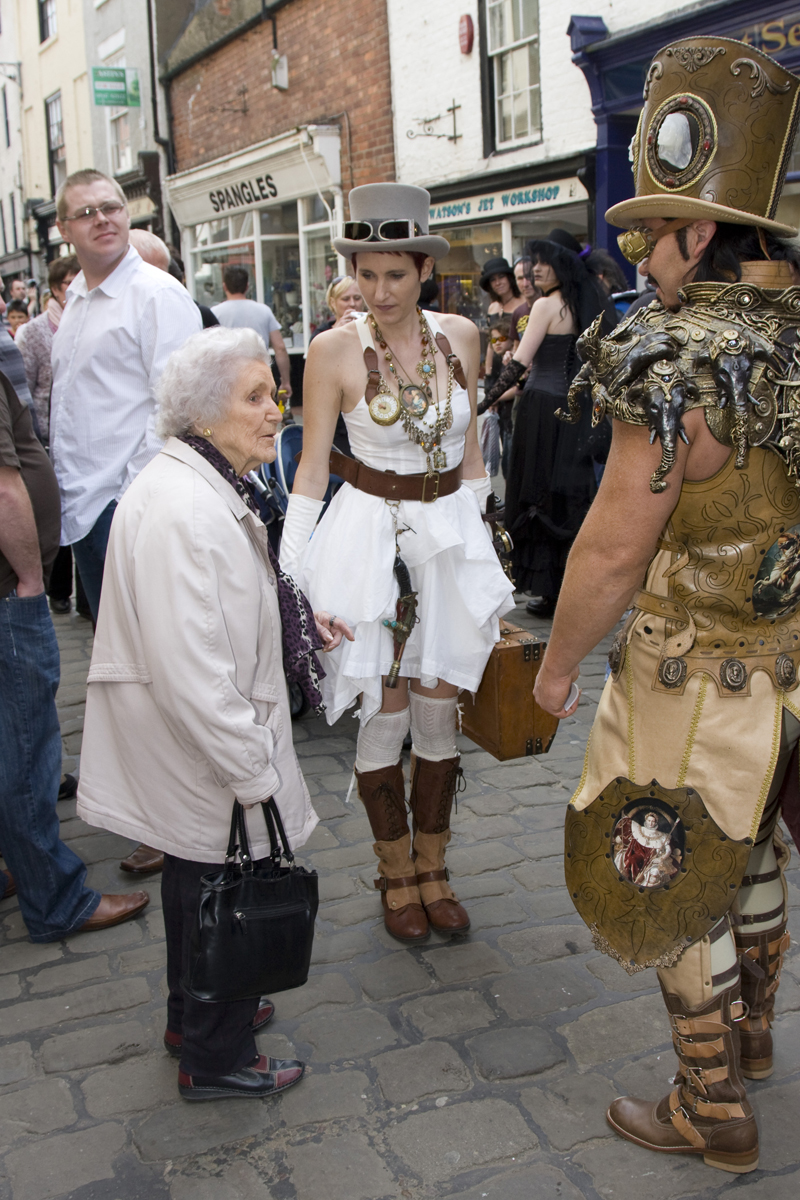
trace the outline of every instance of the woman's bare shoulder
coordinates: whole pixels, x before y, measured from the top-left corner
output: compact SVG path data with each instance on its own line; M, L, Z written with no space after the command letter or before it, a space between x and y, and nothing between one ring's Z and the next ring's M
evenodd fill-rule
M445 333L464 337L473 338L478 336L478 329L474 322L468 318L457 314L444 314L434 313L435 318Z
M354 321L345 325L324 331L315 336L309 347L307 358L310 363L331 362L340 360L343 355L349 357L353 354L360 351L360 341Z

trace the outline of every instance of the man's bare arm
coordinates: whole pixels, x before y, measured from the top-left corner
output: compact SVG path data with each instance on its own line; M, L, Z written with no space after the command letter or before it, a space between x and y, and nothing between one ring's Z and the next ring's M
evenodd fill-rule
M661 448L658 442L650 446L648 429L615 421L612 446L601 487L570 552L550 640L536 686L536 696L540 704L555 715L565 716L563 705L572 682L578 677L580 662L617 623L642 584L648 566L656 550L658 539L678 502L689 449L680 441L676 464L667 477L667 490L654 495L649 488L649 478L660 462ZM691 440L695 415L690 412L684 421Z
M30 497L19 470L15 467L0 467L0 549L18 578L17 594L22 597L38 595L44 590L41 557L37 530Z
M288 397L292 396L290 361L283 337L279 331L275 330L270 335L269 340L275 356L275 360L281 377L280 388L285 389Z

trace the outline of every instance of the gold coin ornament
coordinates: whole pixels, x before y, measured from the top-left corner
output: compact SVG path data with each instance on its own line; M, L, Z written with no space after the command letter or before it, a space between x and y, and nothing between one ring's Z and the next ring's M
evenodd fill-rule
M391 426L400 418L402 410L400 400L392 394L384 392L378 392L370 401L368 406L371 418L378 424L384 426Z
M427 396L422 388L414 384L410 384L403 387L400 393L400 403L405 412L418 419L422 419L428 410L430 403Z

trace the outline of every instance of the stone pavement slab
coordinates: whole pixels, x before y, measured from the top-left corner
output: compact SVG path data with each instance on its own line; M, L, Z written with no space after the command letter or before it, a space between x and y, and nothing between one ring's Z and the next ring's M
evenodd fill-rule
M162 1048L166 1011L164 930L158 876L143 881L121 874L117 862L125 842L80 821L74 800L58 805L65 837L90 861L89 880L107 891L149 890L152 904L140 918L123 926L42 946L30 944L14 898L0 905L0 1200L446 1200L738 1200L795 1200L800 1182L800 1147L796 1134L800 1097L800 946L791 946L776 1006L776 1069L773 1078L748 1086L763 1129L761 1168L739 1180L687 1158L658 1158L615 1137L605 1121L605 1107L625 1090L655 1099L669 1090L675 1065L654 971L631 977L596 951L571 905L563 880L563 815L578 776L604 668L604 655L595 651L585 662L586 692L576 715L562 724L550 755L500 764L460 735L467 789L460 797L448 865L473 922L469 934L452 940L433 934L423 946L404 947L386 935L375 890L372 836L356 795L348 800L358 723L344 718L333 730L314 717L294 723L295 744L322 822L298 860L319 871L321 907L309 982L274 998L277 1016L257 1037L260 1053L303 1057L309 1065L302 1083L272 1101L185 1103L176 1093L177 1064ZM66 670L59 698L66 767L77 772L92 630L73 616L56 621ZM800 936L800 870L794 857L789 873L792 933ZM546 637L549 624L531 620L520 603L518 623Z

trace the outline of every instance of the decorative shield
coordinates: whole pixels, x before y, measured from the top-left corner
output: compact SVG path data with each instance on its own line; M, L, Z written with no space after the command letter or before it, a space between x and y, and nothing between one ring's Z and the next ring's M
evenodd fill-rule
M691 788L663 789L655 779L648 785L637 785L619 776L582 812L568 805L565 829L565 876L574 905L590 929L596 948L616 959L630 975L651 966L671 967L686 947L703 937L729 909L742 880L753 840L734 841L723 832L708 813L698 792Z

